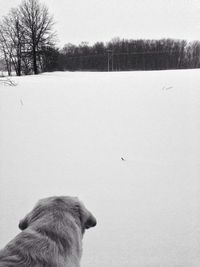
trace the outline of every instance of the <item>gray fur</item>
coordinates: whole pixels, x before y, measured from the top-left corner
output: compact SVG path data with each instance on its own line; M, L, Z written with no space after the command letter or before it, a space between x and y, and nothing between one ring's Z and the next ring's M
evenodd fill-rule
M62 196L60 197L51 197L40 200L30 213L29 213L19 222L19 227L22 231L12 240L8 244L5 248L0 251L0 267L80 267L80 260L82 252L82 238L85 230L96 225L96 220L94 217L84 206L78 199L79 198Z

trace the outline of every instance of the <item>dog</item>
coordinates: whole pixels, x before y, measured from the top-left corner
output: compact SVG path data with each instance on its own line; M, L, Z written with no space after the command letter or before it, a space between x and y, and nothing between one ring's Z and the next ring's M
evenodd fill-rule
M6 247L0 251L0 267L80 267L80 262L82 251L82 240L85 230L95 226L97 222L95 218L76 197L61 196L59 197L50 197L39 200L35 207L19 223L19 227L22 231L12 240L8 243Z

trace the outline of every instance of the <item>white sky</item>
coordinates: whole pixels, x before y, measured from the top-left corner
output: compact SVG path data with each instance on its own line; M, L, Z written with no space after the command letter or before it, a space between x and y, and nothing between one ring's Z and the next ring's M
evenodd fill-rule
M139 39L137 38L149 38L156 39L166 37L191 40L200 40L200 0L112 0L43 0L53 15L56 22L55 27L57 31L60 46L69 42L77 44L83 41L87 41L91 44L97 41L108 41L115 37ZM0 0L0 16L5 15L11 7L17 6L22 1L18 0Z

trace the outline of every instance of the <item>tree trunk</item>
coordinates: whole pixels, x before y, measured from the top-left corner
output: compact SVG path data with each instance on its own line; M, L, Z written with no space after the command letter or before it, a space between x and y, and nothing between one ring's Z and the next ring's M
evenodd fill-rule
M38 74L37 58L36 50L34 46L33 48L33 52L32 50L33 54L33 68L34 74Z
M17 61L17 74L16 72L17 76L21 76L21 56L18 52Z

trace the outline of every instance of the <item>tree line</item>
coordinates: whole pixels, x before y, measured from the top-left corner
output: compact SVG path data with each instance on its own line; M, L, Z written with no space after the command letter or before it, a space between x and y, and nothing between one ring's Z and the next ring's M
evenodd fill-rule
M139 70L154 70L173 69L200 68L200 41L188 42L184 40L165 39L155 40L147 40L143 39L137 40L115 38L106 43L100 42L90 45L86 42L76 45L68 43L60 50L56 45L56 35L54 30L53 16L49 14L48 8L38 0L24 0L17 8L11 9L7 16L2 19L0 23L0 52L7 71L9 76L14 69L17 76L48 71L66 70L73 71L79 70L84 71L116 71Z
M91 46L87 43L83 42L79 45L67 44L59 52L58 64L61 70L83 70L106 71L148 70L178 69L191 68L200 68L200 41L189 42L182 40L167 39L155 40L129 40L116 38L107 43L98 42Z

